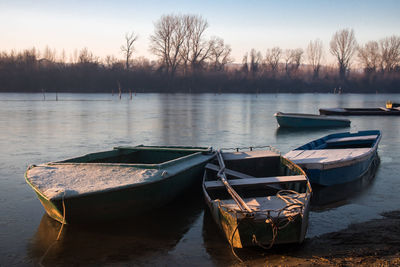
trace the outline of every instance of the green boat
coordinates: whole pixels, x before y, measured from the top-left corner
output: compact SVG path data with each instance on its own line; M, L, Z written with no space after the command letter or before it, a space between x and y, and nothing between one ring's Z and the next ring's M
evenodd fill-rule
M30 166L25 174L26 181L34 190L49 216L63 224L101 220L111 220L125 216L131 216L163 206L188 189L198 181L200 186L201 177L205 164L215 157L215 153L211 148L197 147L138 146L132 147L117 147L109 151L88 154L83 156L60 161Z
M312 191L307 176L301 168L287 159L274 152L267 150L239 151L241 152L218 152L217 157L218 161L211 162L206 165L203 180L203 190L206 202L210 209L213 218L224 234L232 248L239 248L257 246L264 248L269 248L276 244L301 243L305 238L308 222L309 205Z

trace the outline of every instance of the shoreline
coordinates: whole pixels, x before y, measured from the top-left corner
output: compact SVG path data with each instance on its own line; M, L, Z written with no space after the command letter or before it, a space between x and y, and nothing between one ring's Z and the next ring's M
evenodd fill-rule
M235 265L264 266L370 266L400 266L400 210L397 211L385 212L381 214L384 218L374 219L364 223L353 224L344 230L306 239L303 244L275 248L269 251L264 251L262 256L258 250L258 256L249 255L253 253L238 253L244 263Z

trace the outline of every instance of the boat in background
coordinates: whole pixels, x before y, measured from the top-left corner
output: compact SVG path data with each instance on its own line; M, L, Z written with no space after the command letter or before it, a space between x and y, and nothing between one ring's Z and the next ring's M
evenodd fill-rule
M349 127L351 123L349 119L343 118L337 118L320 115L309 114L293 113L286 113L278 112L274 114L280 127L288 127L295 128L293 127L307 128L312 128L335 127Z
M198 147L139 146L132 147L117 147L109 151L88 154L83 156L62 161L46 163L37 166L33 165L29 167L25 174L26 181L34 190L49 216L63 224L69 223L104 220L112 220L124 216L130 216L165 205L196 183L201 184L201 178L205 164L216 156L212 148Z
M309 205L312 191L307 176L301 168L287 159L274 152L267 150L255 150L253 151L227 152L217 152L217 160L206 165L203 180L203 190L206 202L216 223L222 231L232 248L240 248L254 246L259 246L263 248L269 248L276 244L301 243L304 239L308 224Z
M362 131L354 133L341 133L331 134L308 143L289 152L284 156L300 166L308 175L310 182L325 186L329 186L351 182L363 176L368 170L377 156L377 150L381 137L381 132L378 130L372 130L370 131Z
M324 109L324 108L319 109L320 114L323 115L333 115L348 116L357 115L372 116L376 115L393 116L400 115L400 107L387 108L385 107L380 107L378 108L328 108Z

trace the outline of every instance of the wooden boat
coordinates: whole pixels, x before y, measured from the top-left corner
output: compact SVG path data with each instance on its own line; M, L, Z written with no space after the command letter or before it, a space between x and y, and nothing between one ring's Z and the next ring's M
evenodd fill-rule
M240 248L252 246L258 246L269 249L273 244L300 243L304 240L308 223L309 204L311 195L311 188L306 175L300 167L276 153L268 150L256 151L232 152L217 153L218 162L208 163L205 168L203 183L203 190L206 202L216 223L225 235L232 248Z
M319 109L320 114L323 115L339 115L343 116L362 115L368 115L372 116L376 115L393 116L400 115L400 108L398 107L388 108L384 107L380 107L378 108L325 108Z
M315 128L330 127L350 127L350 120L343 118L336 118L327 116L319 115L308 114L292 113L286 113L278 112L274 114L280 127L292 127L290 128L297 127Z
M312 183L328 186L350 182L359 178L368 171L375 157L377 157L377 150L381 135L380 131L375 130L369 131L362 131L354 133L340 133L328 135L308 143L287 153L285 156L304 169Z
M205 164L215 156L215 152L211 148L191 147L136 146L132 147L117 147L112 150L90 154L57 162L53 162L29 167L25 174L26 181L34 190L49 216L62 223L69 223L98 220L111 220L117 217L126 216L150 210L166 204L197 181L200 183Z

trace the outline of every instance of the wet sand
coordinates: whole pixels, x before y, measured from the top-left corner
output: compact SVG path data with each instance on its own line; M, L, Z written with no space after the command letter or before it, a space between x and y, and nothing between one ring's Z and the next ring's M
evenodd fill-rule
M382 213L383 218L379 219L375 219L365 223L353 224L346 229L338 232L325 234L314 238L306 239L302 245L276 248L268 252L264 251L253 252L243 251L237 253L245 262L232 265L249 266L321 266L400 266L400 211Z

